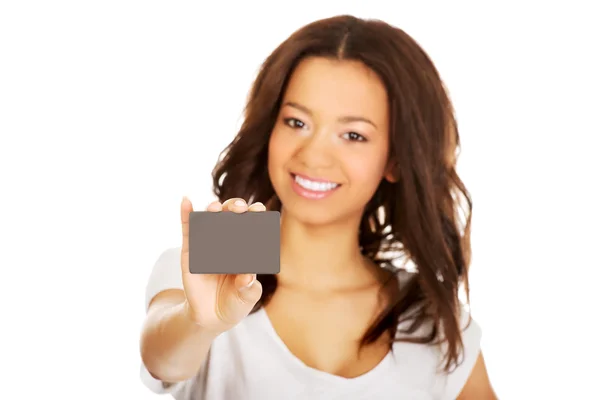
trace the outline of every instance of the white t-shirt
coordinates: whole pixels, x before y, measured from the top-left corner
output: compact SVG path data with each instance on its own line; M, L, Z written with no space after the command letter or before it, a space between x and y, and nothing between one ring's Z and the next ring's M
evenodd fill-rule
M373 370L356 378L348 379L313 369L292 354L279 337L271 324L267 314L261 309L247 317L234 328L218 336L213 342L207 359L195 378L169 386L151 376L142 363L141 376L144 385L157 394L170 394L177 400L386 400L451 400L457 397L468 378L479 353L481 331L474 319L462 333L465 350L462 364L449 374L440 373L440 351L433 346L400 342L394 344L393 349ZM166 251L158 258L150 277L146 292L146 310L153 296L164 290L175 288L183 289L180 265L180 248L174 248ZM464 310L462 318L465 327L468 320L468 313Z

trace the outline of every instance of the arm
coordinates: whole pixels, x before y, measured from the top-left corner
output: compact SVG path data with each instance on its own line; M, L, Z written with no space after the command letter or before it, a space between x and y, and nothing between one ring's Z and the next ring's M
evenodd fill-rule
M468 379L456 400L498 400L498 399L492 388L485 364L482 352L479 352L477 359Z
M141 378L145 385L156 393L173 392L186 385L182 381L187 381L198 374L204 365L213 341L219 334L229 329L247 316L261 296L262 287L255 277L248 274L236 275L228 275L190 274L189 269L189 216L193 210L191 202L184 198L181 205L183 241L181 248L175 248L164 251L155 264L146 288L146 306L147 314L140 340L140 349L143 366L141 370ZM206 209L213 212L230 211L241 213L247 211L258 212L265 211L264 205L257 203L249 208L235 205L235 199L230 199L222 205L216 201ZM165 383L183 383L180 385L169 385ZM201 327L196 321L204 321Z
M212 342L219 333L204 330L194 323L189 316L186 299L183 291L178 289L169 289L159 293L151 301L141 336L140 347L142 360L149 373L156 379L173 383L183 381L195 376L205 360Z
M464 306L461 310L460 320L463 327L462 332L463 349L464 351L461 361L454 370L445 377L445 382L441 397L443 400L498 400L491 386L482 353L480 343L481 343L482 331L478 323L472 318L468 310Z
M465 384L456 400L498 400L498 398L494 392L485 366L485 362L483 359L483 353L479 352L479 355L476 360L468 380Z

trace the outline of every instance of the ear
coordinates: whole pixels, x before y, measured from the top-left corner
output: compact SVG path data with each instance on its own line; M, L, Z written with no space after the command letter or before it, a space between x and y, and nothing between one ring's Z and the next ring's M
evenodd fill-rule
M390 160L386 168L385 172L384 177L387 181L391 183L395 183L399 180L399 176L398 165L394 160Z

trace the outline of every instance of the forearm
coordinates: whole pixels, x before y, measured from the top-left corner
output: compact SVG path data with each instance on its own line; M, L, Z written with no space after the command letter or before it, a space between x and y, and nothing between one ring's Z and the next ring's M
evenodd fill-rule
M143 362L151 375L160 380L173 383L189 379L195 375L205 360L212 342L219 333L207 332L193 322L187 313L187 303L184 301L154 309L148 313L141 339L141 354Z

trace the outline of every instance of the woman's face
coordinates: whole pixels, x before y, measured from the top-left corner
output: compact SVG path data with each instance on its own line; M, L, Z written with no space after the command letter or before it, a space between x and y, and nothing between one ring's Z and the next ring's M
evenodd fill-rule
M366 205L375 192L382 178L387 177L389 139L388 130L389 111L386 90L376 74L359 62L330 60L323 58L308 58L301 62L292 75L281 105L281 109L270 138L268 169L274 189L282 203L284 211L305 223L322 225L360 217Z

